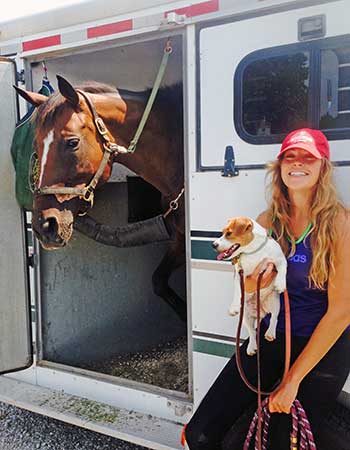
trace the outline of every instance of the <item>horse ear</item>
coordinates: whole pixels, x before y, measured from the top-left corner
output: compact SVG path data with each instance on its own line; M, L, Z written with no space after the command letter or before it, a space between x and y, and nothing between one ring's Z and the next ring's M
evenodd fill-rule
M74 106L78 106L79 102L79 98L78 94L74 88L69 82L59 75L56 75L58 82L58 88L61 94Z
M48 100L48 97L44 95L37 93L29 91L27 91L19 87L14 85L13 87L14 87L18 94L31 104L35 106L36 107L40 105Z

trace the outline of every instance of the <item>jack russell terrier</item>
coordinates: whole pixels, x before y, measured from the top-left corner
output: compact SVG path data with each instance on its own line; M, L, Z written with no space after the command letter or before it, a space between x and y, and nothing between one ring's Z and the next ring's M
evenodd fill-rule
M287 261L278 243L267 235L267 231L255 221L246 217L238 217L229 220L228 224L223 230L222 236L213 242L213 246L219 254L217 259L221 261L226 261L237 260L242 268L245 276L251 275L256 267L263 259L268 258L266 265L272 262L275 266L277 270L277 275L268 287L261 289L261 299L260 318L263 319L267 314L271 313L271 317L269 326L265 334L265 339L272 342L276 337L276 329L279 311L280 311L280 295L286 288L286 281ZM246 294L246 299L244 311L243 322L249 334L249 343L247 349L247 355L254 355L257 350L255 323L257 317L256 294ZM234 285L233 302L229 309L229 314L233 316L238 315L240 308L239 304L241 296L241 291L239 273L236 262L234 265Z

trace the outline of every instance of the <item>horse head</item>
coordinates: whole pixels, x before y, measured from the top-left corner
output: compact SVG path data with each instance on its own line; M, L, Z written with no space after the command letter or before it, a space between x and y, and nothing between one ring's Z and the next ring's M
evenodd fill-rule
M45 249L54 249L62 247L69 241L73 231L73 223L76 216L85 213L91 206L92 194L86 191L101 165L105 149L105 143L115 141L109 130L124 121L126 113L126 105L115 88L95 83L81 87L81 90L76 89L62 77L57 76L59 92L48 97L16 87L17 92L30 103L36 107L34 148L38 158L38 174L36 182L32 220L33 230ZM99 186L106 182L110 176L113 159L109 158L96 182ZM103 119L102 125L107 124L101 135L92 109Z

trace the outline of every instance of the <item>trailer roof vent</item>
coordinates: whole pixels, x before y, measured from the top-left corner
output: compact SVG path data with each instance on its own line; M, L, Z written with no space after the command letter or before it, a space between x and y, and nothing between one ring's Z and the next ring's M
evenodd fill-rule
M313 39L324 37L326 34L326 15L318 15L315 16L299 19L298 24L298 37L299 41L303 41Z

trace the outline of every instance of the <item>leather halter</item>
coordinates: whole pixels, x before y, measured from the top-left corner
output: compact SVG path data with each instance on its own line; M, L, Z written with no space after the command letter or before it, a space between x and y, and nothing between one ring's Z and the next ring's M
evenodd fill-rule
M76 187L50 187L37 188L34 192L36 195L65 194L77 196L93 205L94 191L110 159L111 155L116 155L119 153L128 153L128 150L124 147L119 145L111 140L109 136L109 132L102 118L98 116L95 106L87 93L77 89L76 91L80 93L84 98L92 114L94 123L98 133L102 141L103 150L104 150L103 156L99 166L95 174L88 185L82 188Z

